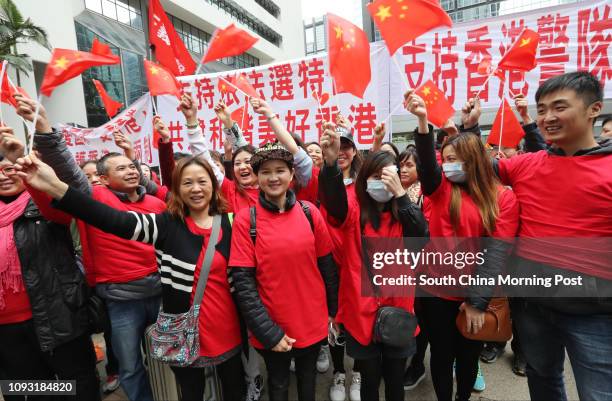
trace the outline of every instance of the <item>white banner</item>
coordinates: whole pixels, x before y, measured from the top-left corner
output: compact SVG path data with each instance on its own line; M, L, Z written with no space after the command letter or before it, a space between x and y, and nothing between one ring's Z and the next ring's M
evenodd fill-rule
M507 86L513 94L524 93L533 105L535 92L541 81L564 72L585 70L597 75L603 84L606 98L612 98L612 70L610 66L611 19L609 1L596 0L454 25L453 30L445 29L427 33L400 49L392 61L383 42L372 43L371 52L372 80L362 100L349 94L333 95L333 86L327 63L327 54L293 61L230 72L184 77L180 78L186 90L190 90L199 103L198 117L211 149L221 150L223 141L221 126L213 111L214 104L223 98L232 112L245 105L245 97L240 93L222 95L218 89L219 76L227 77L238 72L244 73L251 84L271 105L289 130L298 134L307 142L319 139L322 119L328 120L339 111L349 118L354 127L354 138L360 148L369 148L373 140L372 130L377 122L386 121L390 112L395 115L405 113L401 106L402 96L406 89L406 80L412 89L431 78L453 103L456 110L460 110L464 102L480 90L488 77L477 73L477 66L484 57L491 57L493 67L525 27L539 32L538 67L526 74L518 72L506 73ZM177 108L178 100L170 96L159 96L158 101L159 112L170 128L176 151L187 151L184 118ZM256 114L248 107L245 136L256 147L274 139L265 118ZM499 78L494 76L480 94L485 108L498 108L502 96ZM312 95L313 91L328 93L330 98L320 109Z
M59 124L56 128L62 132L69 149L74 156L78 164L88 160L95 160L110 152L124 153L114 143L112 132L118 129L127 136L132 143L137 159L142 162L151 165L159 165L158 152L152 150L153 143L152 132L152 104L150 94L146 93L121 113L105 124L97 128L79 128L64 124Z
M391 106L402 102L407 80L410 87L415 88L430 79L444 92L456 110L460 110L466 100L479 92L488 77L477 73L478 64L486 57L492 57L492 67L496 65L525 27L537 32L540 36L537 57L538 66L530 72L506 72L506 96L522 93L528 97L530 104L534 104L534 95L540 83L553 76L579 70L589 71L598 77L604 86L605 98L612 98L612 70L610 66L610 45L612 41L612 19L610 15L610 1L588 1L550 8L546 8L483 20L477 20L455 25L452 29L444 29L428 32L397 51L395 57L401 69L401 74L393 62L391 68ZM503 83L494 75L479 96L485 107L498 108L502 97ZM408 113L400 107L393 114Z

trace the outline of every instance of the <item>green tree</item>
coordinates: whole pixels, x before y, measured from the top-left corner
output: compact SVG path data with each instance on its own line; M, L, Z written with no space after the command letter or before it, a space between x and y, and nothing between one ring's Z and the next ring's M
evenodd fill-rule
M5 60L16 70L18 85L20 80L20 71L27 76L33 69L29 55L22 53L18 53L17 45L30 42L37 43L51 51L51 46L48 40L46 30L33 24L30 18L25 19L15 4L12 0L0 0L0 60Z

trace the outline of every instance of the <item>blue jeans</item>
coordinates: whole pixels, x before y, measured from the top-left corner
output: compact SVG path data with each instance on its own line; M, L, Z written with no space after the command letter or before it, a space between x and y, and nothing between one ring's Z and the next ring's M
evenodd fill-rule
M152 297L147 299L124 301L115 301L107 300L107 305L112 328L112 342L113 350L119 363L119 375L122 388L131 401L152 401L153 397L147 374L143 365L141 346L141 341L144 337L145 330L148 326L156 321L160 305L161 297Z
M559 312L533 302L516 299L512 304L512 317L517 327L527 366L528 383L531 401L552 400L563 401L567 400L563 376L565 353L567 351L575 378L580 400L597 401L612 401L612 315L572 315Z

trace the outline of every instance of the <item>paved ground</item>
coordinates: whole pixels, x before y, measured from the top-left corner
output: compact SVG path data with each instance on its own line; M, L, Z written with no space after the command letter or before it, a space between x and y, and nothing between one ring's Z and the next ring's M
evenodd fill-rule
M481 364L486 383L486 389L481 394L473 393L472 400L518 401L529 400L529 396L526 378L516 376L511 372L512 354L509 344L504 354L493 364ZM405 397L406 401L435 401L435 396L429 373L427 377L417 388L411 391L407 391ZM319 375L317 383L317 399L321 401L329 399L328 390L332 380L331 368L327 373ZM570 365L568 360L566 366L566 384L568 391L568 400L578 400L575 384ZM122 391L118 390L104 398L104 401L123 401L127 399ZM295 396L295 377L292 375L291 390L290 395ZM353 364L347 359L346 366L348 370ZM264 389L263 401L268 401L267 394ZM381 400L384 400L384 391L381 385ZM429 356L426 356L426 365L428 365ZM350 380L347 376L347 387ZM262 372L265 370L262 362Z

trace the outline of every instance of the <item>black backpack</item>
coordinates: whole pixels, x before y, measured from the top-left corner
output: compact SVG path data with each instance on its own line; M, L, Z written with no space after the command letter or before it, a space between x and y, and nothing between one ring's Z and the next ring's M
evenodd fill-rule
M249 233L254 245L256 242L256 207L251 205L250 210L250 228ZM305 203L299 200L298 201L303 211L309 222L311 230L314 234L314 225L312 217L309 206Z

